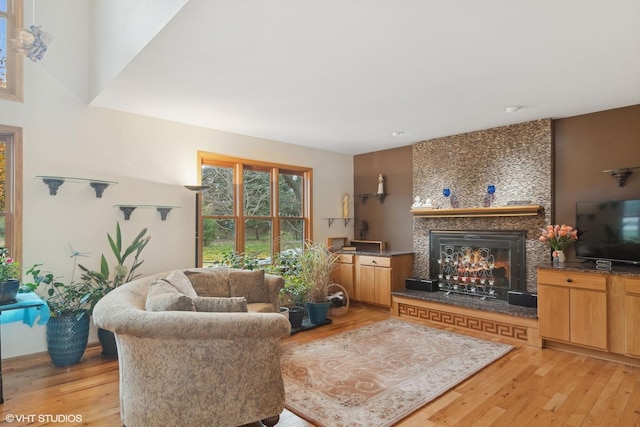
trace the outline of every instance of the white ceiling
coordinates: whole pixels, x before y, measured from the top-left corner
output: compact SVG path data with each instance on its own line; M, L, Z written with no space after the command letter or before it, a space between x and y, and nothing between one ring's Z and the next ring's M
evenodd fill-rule
M640 103L640 1L634 0L298 0L191 0L94 100L93 105L237 133L348 154L358 154L407 145L422 140L544 118L560 118ZM504 112L507 105L523 106L517 113ZM404 131L404 135L392 137L394 131Z

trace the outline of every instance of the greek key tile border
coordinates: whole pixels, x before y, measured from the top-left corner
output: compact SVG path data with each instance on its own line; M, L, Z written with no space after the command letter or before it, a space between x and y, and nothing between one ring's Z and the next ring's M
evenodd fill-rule
M404 316L446 325L473 330L500 336L512 338L527 342L528 340L528 332L526 327L508 324L491 320L442 311L424 307L419 307L402 303L398 304L400 318Z

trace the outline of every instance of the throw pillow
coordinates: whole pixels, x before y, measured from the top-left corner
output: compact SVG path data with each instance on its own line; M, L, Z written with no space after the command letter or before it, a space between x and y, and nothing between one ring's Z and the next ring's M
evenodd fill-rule
M247 312L247 300L243 297L232 297L228 298L216 297L197 297L193 299L196 310L200 312Z
M191 282L182 270L172 270L169 274L164 280L168 282L176 288L180 292L191 298L197 297L197 293L195 291Z
M195 311L195 306L193 300L189 297L178 291L174 286L162 279L159 279L150 284L145 306L146 311Z
M231 296L244 296L248 303L270 302L267 288L264 277L264 270L251 270L229 269L229 285Z
M219 266L217 267L190 269L185 271L185 274L191 283L197 295L205 297L230 297L228 278L228 268L225 266Z

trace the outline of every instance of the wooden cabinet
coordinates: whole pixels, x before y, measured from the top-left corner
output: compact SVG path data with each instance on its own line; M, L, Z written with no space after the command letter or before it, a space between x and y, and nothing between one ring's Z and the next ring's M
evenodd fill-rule
M538 273L538 305L539 333L542 338L556 340L578 345L604 350L608 350L607 293L607 278L604 274L572 272L561 270L555 271L540 269Z
M354 255L350 254L339 254L337 261L332 272L332 282L339 284L346 290L350 298L354 298L353 290L354 264Z
M378 305L387 307L391 307L391 291L400 290L404 289L404 281L407 277L411 277L413 269L413 254L400 254L402 255L380 256L356 255L355 265L354 292L354 300Z
M624 281L624 348L625 354L634 357L640 357L640 278L625 278Z

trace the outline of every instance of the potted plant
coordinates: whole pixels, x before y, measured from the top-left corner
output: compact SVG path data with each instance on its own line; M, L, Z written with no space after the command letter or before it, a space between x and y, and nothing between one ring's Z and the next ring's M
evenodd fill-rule
M21 271L18 263L13 260L9 255L8 249L4 247L0 247L0 304L6 304L15 302L15 298L19 288L19 279Z
M304 305L306 301L306 296L308 292L308 286L299 278L299 265L300 253L298 250L286 250L276 256L273 263L265 266L268 272L279 275L283 278L285 283L279 294L280 303L282 307L287 309L289 320L291 324L292 330L299 330L302 326L305 310Z
M327 323L327 314L331 305L331 301L327 301L328 289L331 282L331 272L338 258L338 254L329 250L327 247L319 243L307 242L299 259L299 271L298 275L300 279L307 287L307 309L309 313L309 322L316 325Z
M74 365L80 361L84 353L88 341L89 329L89 313L87 301L87 296L91 286L85 281L78 282L74 281L78 252L71 255L75 260L70 282L66 283L61 281L51 272L43 272L41 268L42 264L36 264L28 270L27 274L32 276L33 282L25 284L25 288L32 291L38 291L47 304L51 315L47 324L47 347L54 366L63 367Z
M91 270L80 264L79 268L83 271L82 278L88 285L88 292L84 300L89 304L89 313L92 313L95 304L113 289L138 277L135 273L144 261L139 260L140 255L151 239L144 227L127 247L123 249L121 230L117 221L115 239L107 232L107 238L116 261L112 277L109 264L104 254L101 255L100 271ZM117 350L113 333L99 327L98 337L103 349L102 354L107 357L117 357ZM127 259L133 255L132 263L127 265Z

